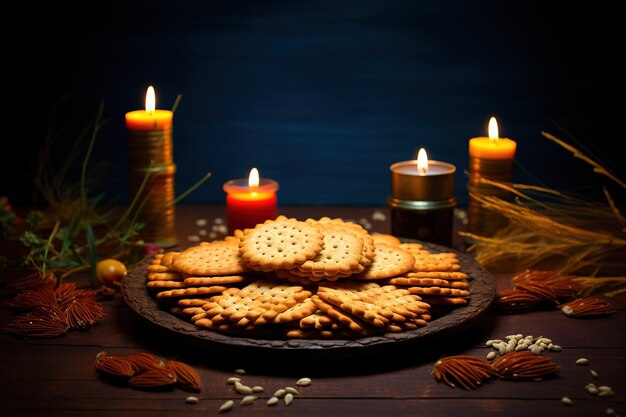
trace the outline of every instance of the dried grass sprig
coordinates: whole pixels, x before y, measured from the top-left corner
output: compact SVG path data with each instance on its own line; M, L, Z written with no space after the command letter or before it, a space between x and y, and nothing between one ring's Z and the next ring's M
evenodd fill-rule
M626 189L626 183L622 181L604 167L586 155L576 148L555 137L555 136L551 134L546 132L542 132L543 136L556 143L573 154L573 156L586 162L593 167L593 171L610 179L623 188Z

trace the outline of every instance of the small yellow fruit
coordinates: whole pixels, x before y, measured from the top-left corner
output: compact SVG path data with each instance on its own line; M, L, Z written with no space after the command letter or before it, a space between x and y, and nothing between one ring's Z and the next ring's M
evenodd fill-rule
M98 280L101 284L114 287L118 286L123 277L127 274L127 269L125 265L118 260L114 259L105 259L100 261L96 265L96 276Z

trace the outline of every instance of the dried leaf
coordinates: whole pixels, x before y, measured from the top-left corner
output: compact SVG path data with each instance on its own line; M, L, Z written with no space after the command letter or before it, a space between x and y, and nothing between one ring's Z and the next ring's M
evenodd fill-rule
M14 299L7 302L7 306L18 309L26 309L30 310L37 307L48 306L56 306L57 302L53 285L46 285L33 289L25 290L18 293L14 298Z
M472 390L477 388L485 381L497 376L496 371L489 362L483 359L467 355L452 356L444 357L435 363L432 373L439 382L443 382L453 388L458 385L462 388L468 390Z
M41 306L34 309L30 312L22 315L12 322L3 330L8 333L27 338L44 338L60 336L66 333L69 327L64 312L56 306Z
M556 365L551 358L535 354L529 351L516 351L507 353L495 360L492 364L499 377L503 379L524 380L528 379L535 380L540 380L549 375L557 373L560 369L560 366Z
M604 316L615 313L615 309L609 301L598 297L590 297L588 298L580 298L561 305L561 310L566 316L579 318L584 317L595 317Z

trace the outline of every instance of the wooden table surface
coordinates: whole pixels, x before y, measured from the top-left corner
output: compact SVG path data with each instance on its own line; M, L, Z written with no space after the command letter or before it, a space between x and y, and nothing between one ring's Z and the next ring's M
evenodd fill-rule
M119 297L103 302L107 317L85 332L70 332L58 339L24 340L0 331L0 416L50 415L79 416L160 416L170 415L203 416L218 415L218 407L229 398L236 402L227 415L284 416L433 416L464 415L475 416L606 416L608 408L626 416L626 315L626 297L618 296L610 300L619 312L604 319L572 319L556 310L503 315L490 309L483 319L461 332L406 348L402 344L375 354L359 353L341 356L300 354L288 356L233 352L182 343L175 335L148 325ZM434 364L441 356L465 354L483 357L492 349L485 346L486 340L503 338L510 334L517 334L549 337L564 350L545 353L561 366L559 376L541 381L515 381L493 380L474 391L467 391L437 382L431 373ZM100 378L94 370L94 358L101 351L119 355L145 351L166 359L175 359L188 363L200 372L204 386L199 394L191 394L178 388L162 392L143 391L113 384ZM375 211L387 212L387 208L365 207L284 207L280 211L287 216L301 218L326 216L369 221L372 231L389 232L389 222L371 219ZM197 219L207 218L209 231L216 218L225 218L224 207L180 206L177 210L177 232L181 245L191 244L187 237L198 235ZM245 406L238 404L241 398L226 381L239 368L244 369L243 382L250 386L261 385L265 390L255 404ZM298 388L299 393L289 407L281 403L269 408L264 402L276 389L294 385L300 377L312 378L312 385ZM616 392L612 398L600 398L585 392L587 383L610 386ZM5 304L11 297L3 295L0 309L0 328L16 317ZM493 273L498 290L510 288L511 273ZM184 400L190 395L198 396L199 403L189 405ZM575 365L575 360L583 357L589 360L588 366ZM560 400L568 396L574 403L566 407ZM599 374L598 380L591 377L591 368ZM460 239L455 239L454 248L461 248Z

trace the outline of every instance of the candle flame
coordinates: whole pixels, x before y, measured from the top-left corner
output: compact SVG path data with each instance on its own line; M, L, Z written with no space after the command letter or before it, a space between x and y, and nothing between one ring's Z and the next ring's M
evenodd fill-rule
M495 117L491 117L489 123L488 128L489 136L490 140L494 141L498 141L499 135L498 125Z
M151 113L155 111L156 105L155 92L153 87L149 86L147 90L145 102L145 108L147 112L151 112Z
M259 185L259 173L257 169L258 168L252 168L249 174L249 176L248 183L249 187L258 187Z
M420 148L417 158L417 168L419 173L424 174L428 171L428 159L427 154L424 148Z

